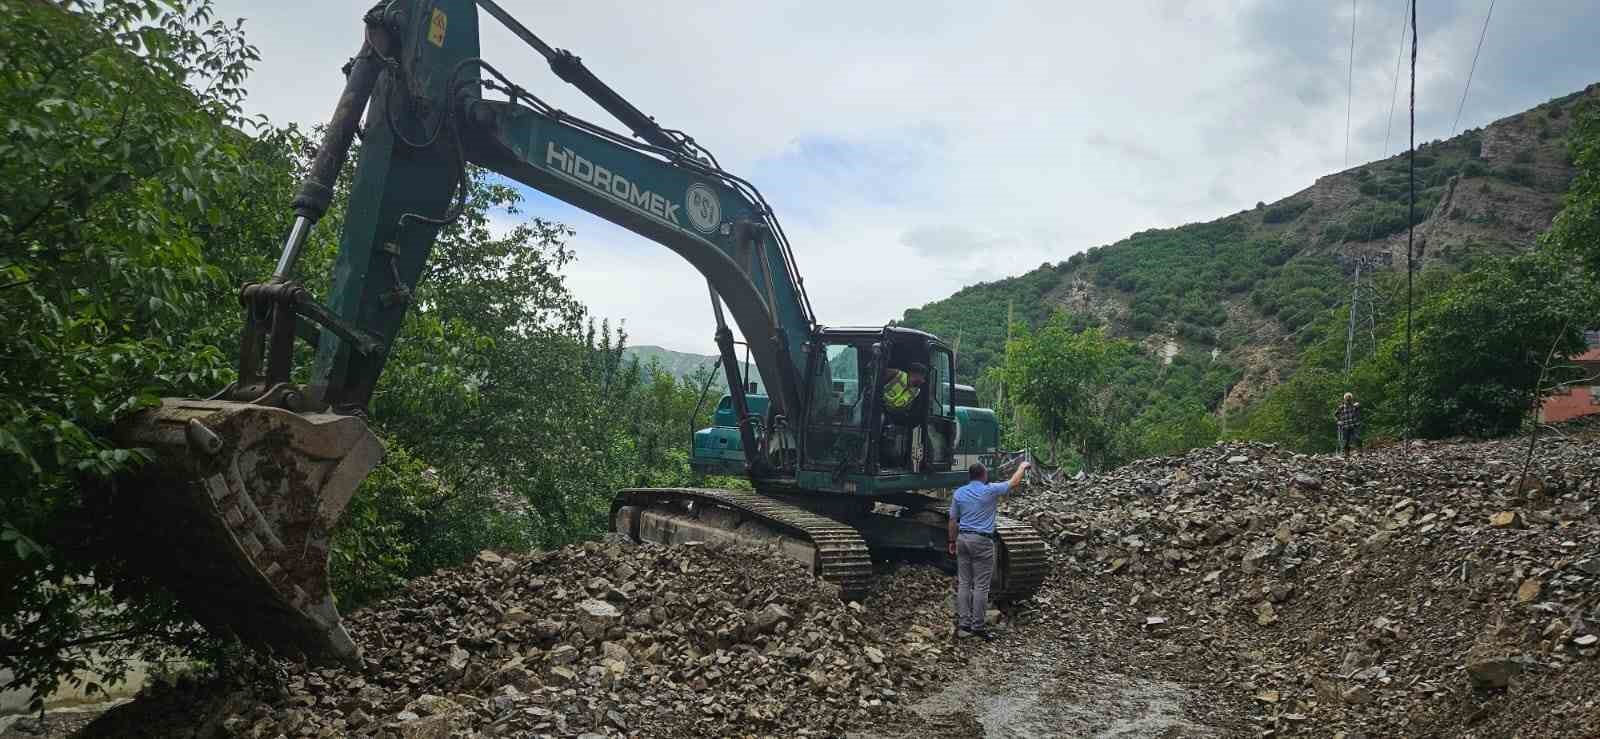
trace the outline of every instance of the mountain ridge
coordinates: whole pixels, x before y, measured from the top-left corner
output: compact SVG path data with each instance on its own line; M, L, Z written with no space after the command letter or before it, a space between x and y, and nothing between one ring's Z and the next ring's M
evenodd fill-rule
M1003 354L1007 316L1034 327L1058 309L1107 325L1113 335L1138 341L1152 357L1160 352L1169 363L1177 353L1195 361L1230 364L1242 377L1208 408L1240 408L1291 373L1297 362L1300 331L1346 301L1352 285L1347 266L1360 257L1389 260L1388 270L1404 270L1407 222L1415 224L1418 270L1438 266L1465 269L1477 258L1529 250L1557 213L1574 168L1565 141L1574 105L1600 97L1600 83L1447 139L1423 143L1416 151L1417 204L1415 216L1407 216L1406 152L1318 177L1311 185L1279 200L1203 222L1146 230L1018 275L968 286L947 297L907 310L897 323L964 340L959 372L971 383Z

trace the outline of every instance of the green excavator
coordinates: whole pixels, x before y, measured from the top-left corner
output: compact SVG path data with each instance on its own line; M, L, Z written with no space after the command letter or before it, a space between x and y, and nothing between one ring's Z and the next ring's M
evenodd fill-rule
M970 388L956 384L954 351L932 334L900 327L834 328L817 323L782 227L754 185L726 171L691 137L659 125L602 82L571 52L552 48L490 0L387 0L364 15L365 36L307 178L292 203L295 218L272 277L240 289L245 321L237 380L210 399L169 399L119 426L120 442L154 450L156 459L138 478L121 481L111 497L127 565L169 588L209 630L280 655L324 661L358 659L328 585L329 537L354 491L384 453L365 413L437 233L461 211L466 168L473 163L614 222L677 253L706 277L720 360L729 391L717 410L715 426L695 433L692 464L700 471L745 475L754 490L628 489L615 494L610 527L632 539L670 544L692 541L760 542L803 562L853 600L867 592L874 557L943 558L946 511L940 494L967 481L964 462L996 445L995 414L972 403ZM575 86L632 131L627 137L555 109L480 57L480 10L544 56L555 75ZM364 138L349 195L330 295L321 300L295 281L295 264L308 233L327 210L358 127ZM1046 576L1046 545L1028 526L1000 521L996 598L1026 599ZM880 379L916 365L925 367L925 383L909 408L885 409ZM293 359L300 340L316 349L308 381L297 384ZM752 360L766 387L759 394L746 376Z

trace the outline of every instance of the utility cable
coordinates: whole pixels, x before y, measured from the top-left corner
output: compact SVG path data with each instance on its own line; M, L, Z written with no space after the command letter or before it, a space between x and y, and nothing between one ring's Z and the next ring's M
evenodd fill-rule
M1407 455L1411 454L1409 442L1413 431L1413 355L1412 332L1414 280L1415 270L1413 265L1416 192L1415 163L1415 119L1417 39L1417 19L1416 2L1411 3L1411 33L1412 37L1410 77L1410 113L1408 165L1409 192L1407 238L1407 273L1405 339L1406 344L1404 385L1405 389L1404 409L1405 425L1403 436Z
M1352 15L1349 54L1347 70L1347 110L1344 149L1344 166L1349 167L1349 150L1351 119L1351 111L1353 99L1353 66L1355 42L1357 26L1357 0L1352 0Z
M1392 120L1397 98L1398 84L1398 77L1406 46L1405 41L1406 19L1411 7L1412 0L1408 0L1402 14L1401 33L1398 45L1396 63L1394 71L1391 98L1391 108L1389 113L1384 146L1382 156L1386 158L1392 130Z
M1464 104L1468 94L1475 69L1484 41L1496 0L1491 0L1488 8L1469 72L1451 131L1451 137L1454 137L1457 131Z

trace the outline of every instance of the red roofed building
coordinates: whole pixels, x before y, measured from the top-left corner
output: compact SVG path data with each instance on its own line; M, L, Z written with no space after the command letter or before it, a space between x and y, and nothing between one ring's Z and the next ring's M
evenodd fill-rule
M1573 358L1573 363L1581 368L1583 379L1545 398L1540 408L1539 421L1547 423L1555 423L1586 415L1600 414L1600 331L1586 331L1585 336L1589 348L1585 353Z

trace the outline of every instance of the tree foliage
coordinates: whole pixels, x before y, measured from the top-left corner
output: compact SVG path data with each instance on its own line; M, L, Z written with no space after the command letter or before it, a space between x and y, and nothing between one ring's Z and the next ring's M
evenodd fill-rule
M1600 103L1591 100L1580 106L1573 118L1573 128L1570 140L1570 154L1577 171L1566 196L1566 205L1556 218L1545 238L1546 244L1561 255L1581 261L1587 268L1591 281L1600 283Z
M0 320L0 480L0 669L12 671L12 685L50 691L59 679L115 682L135 658L170 656L170 650L215 661L231 652L199 630L182 606L160 590L129 587L82 546L86 523L80 481L111 476L142 462L144 451L119 447L108 435L116 420L170 396L208 397L233 379L239 344L238 284L269 275L292 216L288 206L313 151L304 133L241 118L245 76L256 55L235 24L214 23L209 0L108 0L92 4L0 3ZM389 454L357 492L336 535L330 564L336 596L345 610L388 592L404 579L464 560L483 548L554 546L601 532L613 490L633 484L686 484L690 418L699 389L624 360L625 332L593 319L564 285L569 228L522 214L519 192L474 170L461 218L443 230L373 400L371 419ZM313 293L326 295L347 193L341 185L333 207L308 240L298 270ZM299 368L303 380L311 353L302 347Z
M1004 375L1007 391L1039 420L1050 445L1052 459L1056 459L1060 439L1077 440L1082 449L1094 430L1092 407L1096 394L1105 381L1113 344L1099 327L1073 331L1065 314L1057 314L1034 333L1019 326L1014 338L1008 342Z

